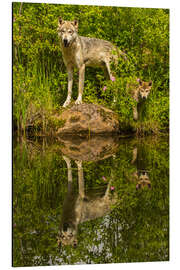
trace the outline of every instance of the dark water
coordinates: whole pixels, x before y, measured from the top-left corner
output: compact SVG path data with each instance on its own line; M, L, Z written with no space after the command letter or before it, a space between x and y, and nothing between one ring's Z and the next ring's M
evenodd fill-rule
M13 161L13 266L33 266L71 264L114 263L129 262L164 261L169 260L169 153L168 138L121 139L109 137L94 137L86 140L69 138L52 140L45 138L36 140L28 139L14 140Z

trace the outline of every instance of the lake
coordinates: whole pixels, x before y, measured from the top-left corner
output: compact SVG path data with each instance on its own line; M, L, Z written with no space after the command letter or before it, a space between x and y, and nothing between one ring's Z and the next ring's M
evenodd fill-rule
M95 136L85 139L78 137L67 136L63 138L28 138L14 139L13 150L13 266L36 266L74 264L122 263L129 262L169 261L169 136L157 137L133 138L123 138L107 136Z

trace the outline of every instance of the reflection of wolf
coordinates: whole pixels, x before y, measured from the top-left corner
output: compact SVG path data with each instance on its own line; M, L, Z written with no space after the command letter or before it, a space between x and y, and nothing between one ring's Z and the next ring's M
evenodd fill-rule
M85 66L98 66L104 69L105 75L111 79L112 75L110 68L110 62L113 61L117 62L118 56L125 54L120 51L111 43L107 41L99 39L80 36L78 34L78 20L72 21L64 21L60 16L58 24L58 33L60 40L61 48L64 62L67 68L68 76L68 95L66 100L62 107L68 106L71 100L73 79L73 71L76 66L79 71L79 90L78 97L75 103L80 105L82 102L82 97L84 85L85 70Z
M110 186L111 180L108 184L105 192L102 197L96 195L89 198L85 196L84 187L84 179L83 174L82 161L76 161L78 168L78 173L79 195L74 195L72 187L72 176L71 161L67 156L63 156L67 166L68 170L68 190L67 195L65 199L63 207L63 211L59 234L58 239L58 244L66 245L70 245L77 246L77 237L78 225L86 221L95 219L103 216L107 214L111 209L111 205L116 202L115 194L111 194L110 190Z
M138 168L136 168L136 170L131 176L129 179L133 181L137 182L136 187L136 189L140 189L146 187L151 188L151 183L150 179L146 170L138 170ZM134 164L137 159L137 147L134 147L133 152L133 157L131 163L132 164Z
M146 82L143 81L139 79L138 82L140 83L137 85L134 84L126 86L131 93L131 97L132 95L133 99L137 101L137 106L134 107L133 110L133 116L134 120L138 120L138 111L137 107L139 103L140 104L142 101L146 100L150 92L152 85L152 81Z

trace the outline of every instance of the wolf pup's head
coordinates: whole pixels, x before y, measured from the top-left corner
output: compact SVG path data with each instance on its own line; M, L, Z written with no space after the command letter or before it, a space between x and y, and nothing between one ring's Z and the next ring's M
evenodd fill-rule
M71 46L71 45L76 38L77 37L78 27L78 22L77 20L71 21L65 21L60 17L59 16L58 23L58 29L57 27L58 34L61 40L61 42L64 47L68 47Z
M139 80L139 92L140 98L145 99L147 99L148 96L152 87L152 81L146 82L145 82L141 80Z

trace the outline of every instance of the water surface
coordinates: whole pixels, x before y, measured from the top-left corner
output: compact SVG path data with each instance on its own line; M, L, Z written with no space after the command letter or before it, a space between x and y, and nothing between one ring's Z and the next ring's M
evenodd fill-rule
M94 137L87 139L67 137L66 138L53 140L49 138L14 140L13 159L13 266L34 266L72 264L114 263L129 262L164 261L169 260L169 151L168 137L158 138L150 137L142 139L120 139L116 137Z

